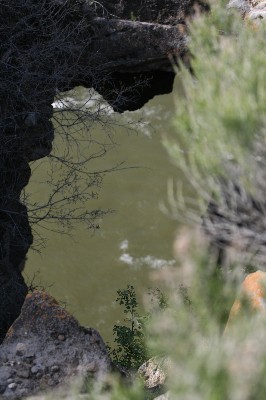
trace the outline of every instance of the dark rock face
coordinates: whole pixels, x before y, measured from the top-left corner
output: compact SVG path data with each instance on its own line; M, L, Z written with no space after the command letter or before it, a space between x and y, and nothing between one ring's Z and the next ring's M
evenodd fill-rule
M172 91L175 73L171 71L146 71L148 72L143 72L127 74L128 73L115 72L111 74L111 80L106 81L101 87L100 92L102 88L111 98L112 106L115 111L121 112L125 111L125 103L126 105L126 110L133 111L139 109L139 105L146 103L156 95L169 93ZM120 98L116 98L116 94L119 90L121 94ZM112 97L112 91L116 91L115 92Z
M167 56L171 54L175 57L181 57L185 54L186 42L186 35L175 27L167 25L163 25L141 22L135 22L124 20L111 20L104 27L109 39L104 36L99 36L97 43L97 48L100 48L108 61L103 66L106 75L109 79L101 80L99 84L96 84L95 88L112 106L115 111L122 112L126 110L132 111L140 108L150 99L159 94L171 93L175 74L172 65ZM97 20L98 26L103 28L103 20Z
M0 343L4 339L6 331L8 330L14 319L18 317L26 295L27 295L27 287L23 279L20 274L10 265L6 264L0 264L0 280L1 284L0 299L1 304L0 323L1 330L0 331Z
M116 24L114 29L119 39L112 38L111 42L105 39L108 57L108 72L110 80L96 89L108 100L116 111L122 112L126 110L132 111L140 108L150 99L156 95L170 93L173 87L174 75L172 65L168 58L169 55L182 60L186 55L186 19L202 11L208 11L209 7L206 0L103 0L100 5L96 6L96 10L99 16L112 18L108 25ZM122 101L118 102L117 94L122 87ZM144 82L136 88L135 81ZM117 39L120 45L114 48ZM114 89L111 92L107 90L110 86ZM109 34L113 33L110 25Z
M0 392L1 398L16 399L30 395L43 390L47 391L59 385L69 384L77 377L88 380L102 378L112 367L111 362L105 345L97 330L80 327L77 321L50 296L43 292L34 292L27 296L19 317L12 326L0 348Z
M154 22L161 24L167 24L174 25L180 23L185 23L185 18L191 15L195 12L194 6L198 7L203 10L208 9L207 3L203 0L196 1L194 0L130 0L132 1L124 0L102 0L101 3L111 14L119 18L129 19L135 19L139 21Z

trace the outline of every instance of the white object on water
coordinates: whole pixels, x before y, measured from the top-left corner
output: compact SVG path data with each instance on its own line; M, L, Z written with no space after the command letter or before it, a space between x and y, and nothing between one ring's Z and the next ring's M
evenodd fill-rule
M132 256L128 253L123 253L119 258L119 260L128 265L135 267L140 267L144 265L145 265L153 269L158 269L162 268L166 266L171 266L175 265L176 261L174 259L170 260L161 259L154 257L150 255L143 257L134 257Z
M123 262L128 265L134 265L134 261L133 257L129 254L128 253L124 253L120 256L119 260Z
M119 246L120 250L124 251L127 250L128 250L129 243L127 239L126 239L122 241Z

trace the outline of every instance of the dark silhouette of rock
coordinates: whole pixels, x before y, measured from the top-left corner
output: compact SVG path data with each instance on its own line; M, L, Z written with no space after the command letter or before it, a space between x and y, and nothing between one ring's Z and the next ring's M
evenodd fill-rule
M22 305L23 305L24 299L27 294L27 287L20 273L21 272L16 271L12 266L4 263L5 264L0 264L0 325L1 328L0 333L0 344L5 336L6 332L15 319L19 316Z
M173 87L174 75L172 63L179 59L186 59L186 20L201 12L209 10L208 3L204 0L115 0L103 0L100 5L96 6L96 11L100 18L98 24L104 24L103 36L104 42L104 52L108 61L106 65L110 80L106 84L96 88L113 107L116 111L135 110L140 108L150 99L156 95L170 93ZM96 41L97 47L102 40L100 36ZM137 88L136 82L143 82ZM117 93L122 93L121 97L117 97ZM109 90L112 85L113 91Z
M0 347L0 392L1 398L16 399L56 387L71 384L74 378L80 378L88 381L102 378L113 367L104 343L98 332L94 329L81 327L75 319L49 295L44 292L36 291L27 295L19 317L10 328L4 341Z
M102 0L101 3L103 7L101 11L104 15L104 9L114 17L132 20L151 22L163 24L175 25L179 23L185 23L186 18L195 14L199 10L207 10L208 6L207 2L203 0ZM98 7L98 11L100 14L100 7Z

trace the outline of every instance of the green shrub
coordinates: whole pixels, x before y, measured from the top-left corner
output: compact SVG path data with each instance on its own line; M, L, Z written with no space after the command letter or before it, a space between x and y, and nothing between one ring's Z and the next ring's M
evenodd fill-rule
M197 196L205 201L203 211L211 198L219 199L221 181L234 180L253 192L258 175L266 172L257 170L255 149L258 143L260 148L265 149L266 107L266 59L265 55L266 27L264 23L253 24L243 22L239 16L228 12L225 1L212 2L212 12L194 20L190 27L191 74L182 64L177 72L182 86L182 93L177 94L175 123L176 129L176 137L163 139L173 160L185 173L188 180L197 192ZM265 396L266 353L264 342L266 327L266 316L262 313L252 315L236 322L235 329L223 332L230 308L237 293L239 283L243 277L243 268L219 271L206 248L196 240L187 250L187 254L181 258L179 270L172 280L189 276L188 291L191 307L187 307L182 296L170 293L170 306L159 318L153 318L149 343L152 351L156 350L170 355L173 364L168 372L169 379L168 383L173 399L222 400L263 400ZM176 209L179 214L179 205L177 200ZM174 198L170 203L174 207ZM263 157L262 166L266 165Z
M239 15L228 11L226 7L227 1L211 1L213 11L196 19L190 26L190 37L189 48L192 55L191 60L192 73L182 64L177 72L182 88L176 95L176 115L175 119L176 137L163 139L173 160L190 177L200 185L205 193L214 193L218 176L228 178L228 165L234 167L238 165L243 172L242 176L245 183L251 185L254 177L250 155L255 139L264 141L266 116L266 59L265 55L266 25L262 23L257 25L244 23Z
M127 325L115 325L113 329L114 339L116 346L110 353L111 356L114 362L119 365L128 369L137 369L141 364L147 360L144 331L144 322L146 317L142 317L137 313L138 304L134 287L132 285L128 285L126 289L117 291L119 297L115 300L124 308L124 314L126 314L124 321Z

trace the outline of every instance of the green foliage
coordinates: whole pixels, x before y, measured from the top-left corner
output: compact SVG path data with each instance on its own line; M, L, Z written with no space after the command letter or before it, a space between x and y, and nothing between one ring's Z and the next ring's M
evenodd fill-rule
M190 27L191 37L189 47L192 55L191 64L192 75L182 64L178 73L182 86L182 92L177 98L177 111L175 121L177 137L173 139L165 138L165 143L174 162L184 171L195 187L203 189L198 195L206 195L207 203L214 194L219 194L219 181L237 177L227 175L234 170L241 170L244 183L252 186L252 179L256 172L251 157L255 142L265 145L266 77L266 59L265 55L266 25L244 23L238 15L229 14L224 1L219 1L213 4L211 13L195 20ZM224 331L230 309L237 295L239 284L243 278L243 268L225 271L220 271L200 243L195 242L187 250L187 255L180 260L179 278L187 277L188 297L191 302L188 308L182 293L170 296L170 307L158 318L153 318L149 343L152 351L156 350L171 355L172 365L169 374L169 386L174 398L206 400L238 399L245 400L263 400L265 396L266 353L262 338L265 337L266 323L265 314L252 313L245 317L237 320Z
M117 301L119 305L123 306L126 317L123 321L128 325L114 325L113 332L115 338L116 348L111 351L110 354L115 363L129 369L136 369L147 359L144 332L144 325L145 317L140 317L137 311L138 304L134 287L129 284L126 289L117 291L118 295Z
M225 1L220 1L212 3L212 12L197 19L190 26L190 38L189 48L192 55L191 60L191 67L193 74L182 64L177 72L183 90L177 94L177 102L175 123L177 136L177 140L165 139L165 143L174 162L189 174L205 178L205 191L214 191L214 183L209 177L226 176L228 163L237 164L243 169L246 181L252 180L250 163L246 159L255 139L263 136L265 132L266 90L266 59L265 54L266 28L265 24L260 24L255 28L250 24L244 24L240 16L228 12Z
M172 276L172 280L179 280L186 276L190 303L186 301L187 297L181 291L169 293L169 307L159 315L153 316L149 326L149 339L148 344L150 351L166 354L171 358L171 364L167 373L168 379L168 386L174 399L222 400L227 399L238 400L248 400L252 399L261 400L265 399L265 383L266 353L263 338L265 337L266 321L265 315L252 313L246 318L235 320L224 332L230 309L237 295L237 288L243 277L238 271L217 271L217 267L206 253L202 247L199 251L198 242L192 242L185 261L183 258L177 274Z

